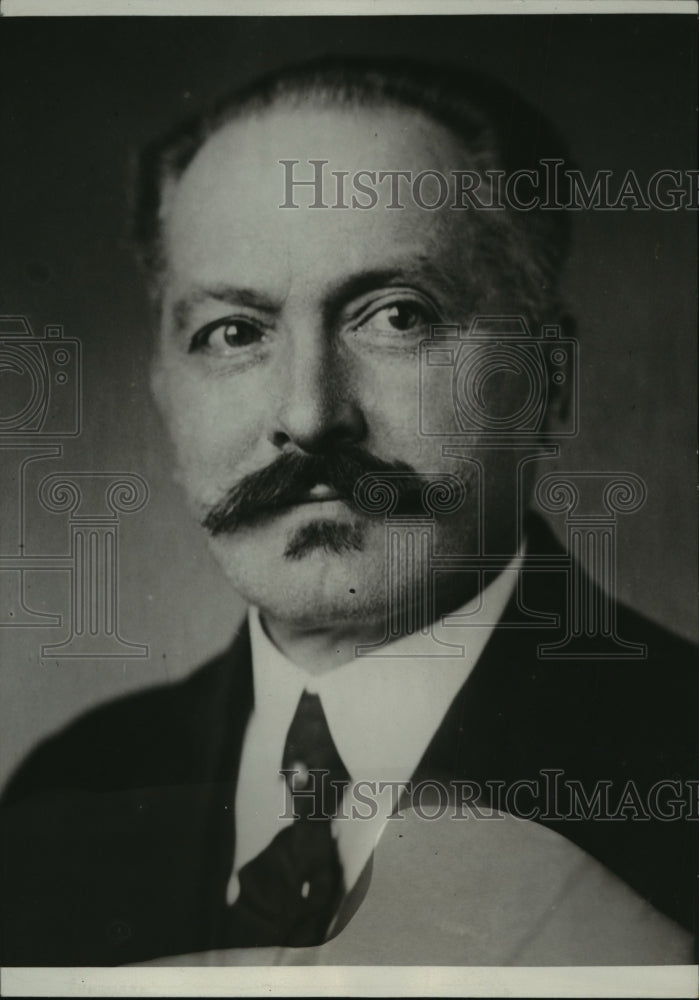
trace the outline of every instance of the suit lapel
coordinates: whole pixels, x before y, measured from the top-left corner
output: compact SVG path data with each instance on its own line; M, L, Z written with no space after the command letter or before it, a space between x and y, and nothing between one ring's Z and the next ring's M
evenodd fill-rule
M245 731L253 708L253 677L248 624L246 618L229 649L220 658L209 665L210 672L202 692L200 711L193 723L192 739L200 740L203 751L200 756L206 800L200 804L206 816L202 843L198 852L200 887L200 926L204 935L203 947L215 947L222 937L226 910L225 894L232 867L235 848L235 831L234 816L237 779Z
M562 556L564 551L547 527L533 517L528 523L528 553L521 571L519 585L513 593L500 620L508 625L496 625L478 661L455 698L423 757L416 776L475 778L485 776L497 777L497 771L510 772L513 766L524 770L528 765L534 719L541 713L541 686L546 674L537 651L540 643L551 640L552 631L534 623L529 611L561 616L564 609L564 574L556 571L541 572L531 558L531 554ZM561 696L570 698L575 670L570 669L567 678L559 674Z

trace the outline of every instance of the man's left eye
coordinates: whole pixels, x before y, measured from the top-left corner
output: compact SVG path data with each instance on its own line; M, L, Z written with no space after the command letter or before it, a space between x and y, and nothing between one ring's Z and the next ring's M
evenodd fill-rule
M428 326L432 319L427 308L418 303L408 302L394 302L374 312L366 319L359 323L357 329L368 332L381 333L410 332L423 329Z

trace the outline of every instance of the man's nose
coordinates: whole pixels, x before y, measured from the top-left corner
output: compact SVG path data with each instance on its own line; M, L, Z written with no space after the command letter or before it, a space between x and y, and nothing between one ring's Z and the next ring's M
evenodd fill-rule
M274 414L270 437L273 444L283 450L299 450L309 453L319 453L343 443L360 443L365 436L366 426L363 412L354 390L346 359L341 356L335 346L321 336L305 339L292 345L279 360L276 400L277 406Z

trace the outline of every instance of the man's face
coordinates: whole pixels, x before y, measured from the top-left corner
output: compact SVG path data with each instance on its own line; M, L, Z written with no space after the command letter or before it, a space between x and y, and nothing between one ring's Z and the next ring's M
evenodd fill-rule
M374 208L310 208L315 192L309 187L294 189L295 208L280 208L285 198L283 160L299 160L294 177L310 178L309 159L327 159L324 202L335 205L334 171L386 170L450 172L464 167L464 152L446 130L410 110L313 108L299 110L280 108L224 126L207 141L166 197L165 244L168 264L164 286L160 346L154 372L154 389L175 444L179 478L200 521L241 481L264 471L282 456L315 456L319 461L351 444L381 461L415 469L420 475L456 474L467 489L463 507L435 520L435 549L441 553L476 552L481 525L478 466L472 460L443 456L441 447L455 439L421 435L419 387L431 427L454 429L453 401L441 378L420 377L419 346L435 323L467 325L475 312L508 312L507 296L479 261L476 221L448 207L429 212L405 196L402 209L388 209L390 186L378 184L379 202ZM386 528L383 518L364 515L324 483L322 471L294 502L240 521L210 538L214 553L238 591L277 619L304 629L384 621L386 602ZM473 447L470 453L498 486L488 519L489 535L513 521L517 458L505 449ZM406 588L428 569L419 558L404 571ZM436 192L425 185L424 200L434 200ZM464 576L451 580L456 595Z

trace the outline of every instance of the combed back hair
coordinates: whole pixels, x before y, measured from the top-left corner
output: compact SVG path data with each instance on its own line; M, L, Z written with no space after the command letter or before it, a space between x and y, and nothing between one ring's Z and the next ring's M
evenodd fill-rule
M276 71L231 92L144 149L140 160L134 226L137 249L156 302L160 297L161 278L166 264L162 239L165 189L179 179L207 139L222 127L241 118L257 116L272 108L391 108L415 110L448 129L463 148L468 170L512 172L525 169L538 171L540 189L534 185L531 192L544 200L542 159L569 161L567 148L555 129L534 109L505 86L480 74L403 59L329 57ZM567 211L542 209L497 211L468 208L456 212L475 235L482 297L488 299L481 279L486 276L506 293L506 311L522 311L533 323L555 321L558 308L558 275L569 245L569 224ZM487 197L487 187L480 188L480 197Z

